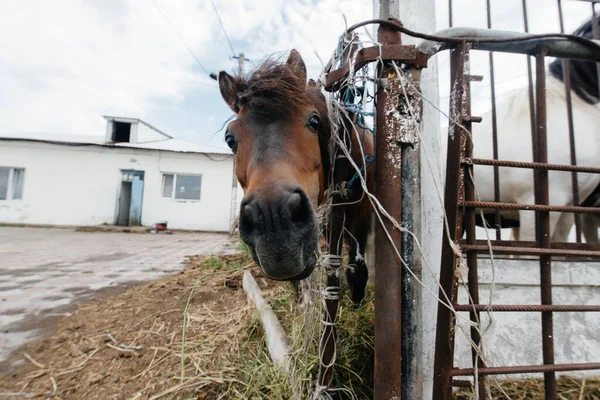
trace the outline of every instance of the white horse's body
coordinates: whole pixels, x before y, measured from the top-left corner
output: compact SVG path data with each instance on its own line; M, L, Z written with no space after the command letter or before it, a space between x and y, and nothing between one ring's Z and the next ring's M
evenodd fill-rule
M523 161L532 161L532 145L528 87L517 90L497 106L498 144L498 158L502 160ZM555 164L570 164L569 132L564 83L548 74L546 82L548 162ZM585 102L574 93L571 94L576 147L577 165L584 166L598 166L600 162L600 107ZM499 167L500 202L527 204L535 204L533 174L531 169ZM564 206L573 204L571 172L549 171L549 197L551 205ZM473 125L474 158L493 159L491 112L484 114L482 123ZM515 235L518 240L535 240L535 213L531 211L502 210L501 215L509 219L520 221L520 231ZM474 171L476 187L480 201L494 201L493 166L475 166ZM573 215L551 212L550 217L552 241L566 241L573 222ZM578 177L580 202L586 199L600 182L600 178L597 174L579 173Z

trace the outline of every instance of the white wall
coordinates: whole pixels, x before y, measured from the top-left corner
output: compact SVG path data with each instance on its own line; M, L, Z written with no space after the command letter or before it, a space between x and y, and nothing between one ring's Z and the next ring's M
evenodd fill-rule
M483 338L484 352L488 366L543 365L541 334L541 313L519 313L495 312L491 314L492 323L484 333ZM540 295L539 261L512 259L495 259L493 270L489 259L478 259L478 269L480 280L480 303L487 304L491 293L492 304L541 304ZM556 363L574 363L597 362L600 358L600 314L595 312L556 312L554 316L554 343ZM553 303L558 305L585 304L593 305L600 304L600 262L567 262L552 261ZM463 317L459 321L456 331L455 365L465 368L472 368L470 345L463 333L469 334L468 313L460 313ZM459 290L459 303L468 304L467 291L461 286ZM566 375L598 376L598 371L567 372ZM484 327L488 327L489 321L487 313L482 313L481 322ZM505 375L497 379L506 379ZM512 380L518 376L511 375Z
M0 222L65 225L80 225L113 224L116 220L118 199L121 182L121 168L145 171L142 216L142 224L147 226L166 219L170 228L203 230L228 231L230 224L232 158L224 155L212 155L216 159L227 159L222 162L212 161L203 154L164 152L124 148L105 148L97 146L78 146L54 145L36 142L0 142L0 166L26 168L22 200L0 201ZM162 172L167 173L181 173L202 174L201 201L176 200L162 197Z

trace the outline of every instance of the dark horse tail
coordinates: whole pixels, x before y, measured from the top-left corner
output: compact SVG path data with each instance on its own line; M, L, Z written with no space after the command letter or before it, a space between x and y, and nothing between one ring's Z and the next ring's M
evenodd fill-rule
M570 66L568 67L572 90L583 100L590 104L596 104L600 102L599 83L598 77L599 73L600 63L590 61L572 60L564 60ZM586 22L576 30L572 34L589 39L593 39L594 23L600 31L600 16ZM549 65L550 74L564 82L564 70L563 59L557 59Z

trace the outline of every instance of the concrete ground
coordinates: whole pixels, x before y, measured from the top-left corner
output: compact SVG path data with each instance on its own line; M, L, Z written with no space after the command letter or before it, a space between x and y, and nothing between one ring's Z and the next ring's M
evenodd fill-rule
M232 253L238 251L236 243L225 234L207 233L145 234L94 232L77 232L71 229L57 229L0 227L0 362L4 361L12 350L40 333L40 321L45 317L67 312L68 306L87 298L101 290L118 287L128 283L150 280L182 269L185 256L202 254L213 255Z

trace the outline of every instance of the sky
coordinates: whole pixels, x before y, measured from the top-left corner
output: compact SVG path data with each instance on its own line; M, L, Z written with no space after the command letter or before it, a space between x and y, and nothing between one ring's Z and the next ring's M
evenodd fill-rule
M233 71L238 61L231 57L242 51L249 60L245 65L250 69L269 55L284 53L295 47L307 63L309 77L318 77L322 67L321 60L327 63L345 26L344 16L349 25L373 17L372 2L364 0L213 0L234 50L229 45L210 0L0 0L0 133L30 133L104 135L105 123L102 114L140 118L175 137L192 142L224 145L220 128L232 114L220 97L217 84L206 72ZM500 94L526 83L525 57L520 56L496 55L496 80ZM559 31L557 6L555 0L528 0L530 30L537 33ZM521 0L491 0L493 28L522 31ZM485 0L454 0L454 26L486 27ZM472 72L485 75L474 94L474 111L485 106L489 93L488 55L476 51L472 58ZM571 32L590 15L590 4L582 1L567 0L563 2L566 32ZM440 93L442 107L448 100L449 71L447 53L436 56L440 67ZM436 0L437 30L448 27L447 0ZM408 27L419 31L418 25Z

